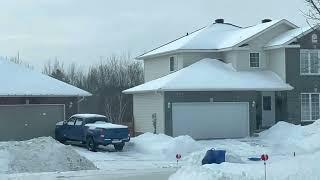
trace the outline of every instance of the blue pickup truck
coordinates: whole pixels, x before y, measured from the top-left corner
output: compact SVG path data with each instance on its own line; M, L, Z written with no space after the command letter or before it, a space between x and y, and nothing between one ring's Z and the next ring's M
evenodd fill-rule
M67 120L56 123L55 134L55 138L59 141L63 143L68 140L71 141L77 141L81 142L86 145L87 149L91 151L96 151L99 144L100 145L107 145L112 144L117 151L121 151L124 147L125 143L130 141L130 135L127 126L119 125L110 123L107 117L101 115L93 114L77 114L72 116Z

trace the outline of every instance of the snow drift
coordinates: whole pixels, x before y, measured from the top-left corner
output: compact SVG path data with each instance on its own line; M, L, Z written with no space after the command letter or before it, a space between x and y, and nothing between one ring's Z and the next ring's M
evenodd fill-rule
M268 163L268 179L273 180L285 180L316 179L320 179L320 167L318 163L320 160L320 145L319 141L320 135L320 119L312 124L305 126L295 125L284 122L279 122L268 130L260 133L258 138L243 139L242 142L236 144L240 150L236 152L232 150L233 146L231 142L236 142L231 140L212 141L209 143L217 143L223 146L223 141L228 145L231 152L244 155L248 158L249 153L257 153L267 151L270 156ZM255 180L264 179L263 162L253 162L245 161L242 163L232 163L228 162L220 164L213 164L202 166L198 163L197 163L205 152L206 151L199 151L191 154L187 159L193 163L183 167L170 177L169 180L194 180L192 179L205 180L213 179L222 180L230 180L253 179ZM246 142L253 144L246 146L240 144ZM297 152L295 157L292 152ZM249 151L247 152L240 152L242 151Z
M0 173L13 173L36 172L43 172L66 171L91 170L97 169L93 163L85 158L81 156L74 150L70 146L66 146L57 142L53 138L49 137L43 137L39 138L33 139L26 141L22 141L0 142Z
M180 136L175 138L162 134L157 134L157 135L150 133L146 133L134 138L133 137L129 146L132 146L132 150L145 154L156 155L160 157L158 158L163 158L171 160L175 160L175 156L177 153L181 154L183 158L190 153L201 149L201 146L194 140L189 136Z
M279 147L277 148L284 153L296 152L297 153L312 153L320 150L320 143L318 143L320 138L320 119L312 124L306 126L296 125L285 122L279 122L275 125L269 129L259 134L259 139L266 144Z

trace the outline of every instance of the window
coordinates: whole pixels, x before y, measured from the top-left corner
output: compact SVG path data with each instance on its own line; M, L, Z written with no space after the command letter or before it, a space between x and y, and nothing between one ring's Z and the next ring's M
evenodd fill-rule
M319 107L320 101L320 94L318 93L305 93L301 94L301 120L304 121L312 121L316 120L320 118L320 105Z
M317 43L318 41L318 39L317 34L312 34L312 38L311 36L312 40L311 38L312 43Z
M319 50L307 50L305 49L300 51L300 74L311 74L309 75L316 74L320 74L319 62L320 52Z
M76 118L73 117L69 119L67 123L67 125L74 125L75 123Z
M83 121L82 119L78 118L75 123L76 126L81 126Z
M174 58L176 57L170 57L170 72L173 72L177 70L178 68L178 63L176 59Z
M271 96L263 96L263 110L267 111L271 111Z
M259 53L250 53L250 67L257 68L260 66L259 61Z

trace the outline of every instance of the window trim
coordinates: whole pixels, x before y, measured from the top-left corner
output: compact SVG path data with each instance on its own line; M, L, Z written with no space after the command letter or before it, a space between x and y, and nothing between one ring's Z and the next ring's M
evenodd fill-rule
M300 75L303 76L319 76L320 74L320 50L318 49L301 49L299 53L299 67ZM311 73L311 52L317 52L318 54L318 73ZM308 55L308 68L307 66L308 72L305 73L301 71L301 53L307 53Z
M266 95L262 96L262 100L263 102L262 101L263 111L272 111L272 97L269 95ZM266 103L265 98L268 98L268 103L270 99L270 104L269 104L266 106L265 105L265 101ZM264 108L266 107L270 107L268 108Z
M260 63L261 65L261 60L260 53L258 52L250 52L249 55L249 67L252 68L260 68L261 67ZM258 54L258 67L252 67L251 64L251 54Z
M319 110L318 108L319 116L320 119L320 93L314 92L310 92L312 93L301 93L300 96L300 114L301 122L313 122L317 120L312 120L312 95L315 94L319 96L318 101L319 99ZM304 120L302 116L303 115L302 110L302 95L308 95L309 103L309 117L310 119L308 120Z

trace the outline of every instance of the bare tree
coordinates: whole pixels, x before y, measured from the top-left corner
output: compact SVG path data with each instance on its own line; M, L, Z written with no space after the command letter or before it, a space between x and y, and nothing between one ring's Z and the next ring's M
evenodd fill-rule
M305 0L305 2L309 8L307 12L304 12L304 13L309 19L319 21L320 19L320 0Z
M122 91L124 90L143 83L143 68L141 63L131 59L130 54L125 54L121 55L113 55L106 57L101 57L100 63L90 66L88 70L79 67L74 63L66 67L57 58L54 62L48 61L43 69L43 73L47 74L53 77L93 93L93 97L88 97L90 104L87 105L87 113L91 110L95 113L100 113L105 115L114 122L122 124L132 120L132 96L123 94Z

